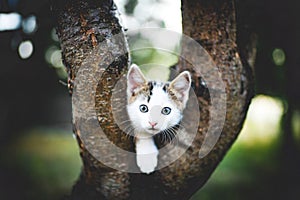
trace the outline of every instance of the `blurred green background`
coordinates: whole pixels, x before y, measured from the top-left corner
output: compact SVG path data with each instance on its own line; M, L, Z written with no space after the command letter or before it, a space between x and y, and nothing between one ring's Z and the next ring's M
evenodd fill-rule
M48 0L0 0L0 56L1 60L0 87L1 94L0 101L0 199L52 199L57 199L68 194L79 175L82 166L76 141L73 137L71 123L71 100L64 82L66 82L66 74L61 61L61 54L57 37L54 28L55 24L50 12ZM248 11L239 16L249 14L249 24L241 28L248 28L257 32L257 57L255 66L256 86L257 95L252 102L242 132L233 146L205 186L193 196L192 200L239 199L299 199L300 195L300 96L299 87L300 56L298 49L300 45L300 25L297 21L300 17L300 3L291 0L282 2L266 0L238 1L237 7ZM117 0L125 26L130 30L143 27L164 27L181 33L180 0ZM159 69L159 73L157 68L142 68L148 74L166 74L169 67L177 62L177 57L169 53L152 49L145 51L132 51L132 61L138 64L157 63L164 67ZM130 36L132 47L137 48L146 43L152 45L156 40L139 34ZM180 48L178 40L170 45L175 49ZM158 77L166 80L166 75Z

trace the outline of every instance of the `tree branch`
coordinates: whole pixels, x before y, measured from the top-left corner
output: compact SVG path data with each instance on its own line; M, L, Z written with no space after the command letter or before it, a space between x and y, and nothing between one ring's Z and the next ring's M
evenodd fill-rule
M73 113L73 126L80 148L80 152L83 162L83 171L80 179L74 187L71 199L98 199L102 197L104 199L121 199L120 197L127 198L129 195L129 175L109 168L105 165L98 161L92 153L101 149L105 149L105 145L101 140L101 132L95 131L100 124L105 133L110 133L106 136L124 149L132 149L131 141L124 136L120 138L121 132L112 121L112 112L110 108L110 98L112 94L111 88L127 69L128 63L128 51L127 44L123 30L118 17L118 13L115 6L111 0L103 1L81 0L71 0L69 1L55 1L52 5L57 18L57 31L61 45L64 64L67 68L69 76L69 90L72 95ZM104 151L100 153L106 155Z
M103 134L116 145L122 149L133 152L132 140L123 133L114 122L111 105L112 89L120 79L126 71L128 64L128 52L127 43L113 2L109 0L96 1L88 0L67 0L63 1L55 0L53 4L53 9L56 14L58 24L57 31L60 39L64 63L69 73L69 90L73 94L72 98L74 131L77 137L84 166L80 180L74 187L71 199L187 199L203 186L236 138L242 126L252 94L251 71L240 57L237 49L235 8L232 0L219 1L215 0L182 0L183 29L184 33L200 43L211 56L212 60L200 58L200 62L211 65L215 63L218 71L205 73L195 70L186 60L193 62L196 54L188 43L182 45L182 55L185 59L181 59L178 70L189 69L193 73L194 89L197 96L201 115L197 134L192 144L180 158L168 166L150 175L138 174L133 174L115 170L98 161L104 159L108 155L109 143L104 140ZM215 131L223 129L221 137L210 153L206 156L199 158L199 151L207 141L211 141L215 138L206 137L212 115L210 108L213 101L213 94L219 92L211 90L204 97L202 90L206 90L201 83L202 78L212 89L218 89L219 85L211 81L219 71L225 85L227 114L224 129L222 125L213 127ZM118 164L127 167L126 163L135 163L132 157L117 155L115 163L111 162L110 165ZM222 119L214 116L217 121Z

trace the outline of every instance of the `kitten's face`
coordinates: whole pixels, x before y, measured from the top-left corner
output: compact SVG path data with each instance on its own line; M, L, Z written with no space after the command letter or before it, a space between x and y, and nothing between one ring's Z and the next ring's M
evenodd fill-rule
M136 65L132 65L129 70L127 78L127 96L128 100L127 111L132 124L135 129L135 132L147 133L153 135L178 124L182 117L182 112L186 105L191 82L191 80L189 72L183 72L170 83L164 83L146 80L142 73Z

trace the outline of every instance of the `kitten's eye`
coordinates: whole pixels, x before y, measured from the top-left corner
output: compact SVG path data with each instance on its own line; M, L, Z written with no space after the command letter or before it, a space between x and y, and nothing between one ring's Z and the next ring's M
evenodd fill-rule
M146 105L142 104L142 106L141 104L139 108L142 113L144 113L148 112L148 107Z
M171 111L171 108L168 107L164 107L161 112L161 113L165 115L169 115Z

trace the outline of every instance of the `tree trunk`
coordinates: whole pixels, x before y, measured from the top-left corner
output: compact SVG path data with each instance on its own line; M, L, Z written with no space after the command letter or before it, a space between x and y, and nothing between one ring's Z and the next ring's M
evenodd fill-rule
M127 44L122 27L118 19L118 14L112 1L108 0L97 1L85 0L66 0L64 1L54 1L53 8L57 18L57 31L60 39L64 63L69 73L69 90L72 95L74 131L77 137L84 166L80 179L74 187L70 199L188 199L206 182L237 136L242 126L250 100L253 94L251 81L252 74L245 59L241 60L237 47L235 9L234 4L232 0L219 1L215 0L182 0L183 29L185 34L195 40L205 48L213 60L205 60L205 58L193 59L196 55L189 43L182 43L182 57L177 70L189 69L193 74L194 90L197 96L201 115L196 136L192 144L180 158L168 166L148 175L115 170L98 161L106 157L109 153L109 142L105 141L105 136L116 145L122 149L133 152L133 144L132 139L126 136L114 123L111 105L112 89L126 72L129 60ZM214 109L215 113L211 111L212 103L218 102L216 98L219 94L217 82L212 81L220 74L225 94L221 93L220 100L224 100L227 110L222 117L215 114L223 112L225 108L221 106ZM116 153L115 162L119 165L127 167L128 160L133 163L131 167L136 167L134 157L120 155ZM208 63L211 67L216 63L217 69L211 71L203 66L200 70L184 60ZM211 136L207 133L212 118L216 121L216 126L212 127ZM205 81L207 85L202 85L201 80ZM221 135L218 140L218 131ZM225 118L224 128L222 122ZM116 164L111 162L109 166Z
M193 73L194 89L198 97L199 105L201 116L197 136L192 146L193 151L186 154L187 159L190 166L195 166L195 171L190 168L181 173L185 175L182 186L176 186L180 188L186 187L186 195L181 191L182 197L190 196L197 190L202 187L232 144L236 138L242 127L250 101L253 95L252 71L247 61L252 59L254 48L251 48L241 57L238 51L237 38L237 32L236 13L234 1L230 0L221 1L215 0L208 1L204 0L182 0L183 33L197 41L208 53L211 57L221 76L225 85L226 99L226 116L224 126L219 128L222 130L220 138L207 135L210 121L210 105L213 103L211 98L215 88L220 88L214 77L216 75L202 65L210 67L210 63L204 55L202 59L196 56L197 52L185 42L182 47L182 56L185 59L181 59L178 68L181 71L189 68ZM210 153L201 159L197 158L197 153L201 148L205 148L208 142L214 143L217 142ZM202 81L206 82L206 86L211 89L209 90L210 96L203 95L203 86ZM196 66L192 66L185 60L193 60L195 57L197 60L199 71L195 70ZM246 39L241 37L238 41L243 42L244 47L250 43ZM221 105L216 112L223 115ZM221 122L221 115L217 115L216 121ZM213 134L219 131L216 126Z

